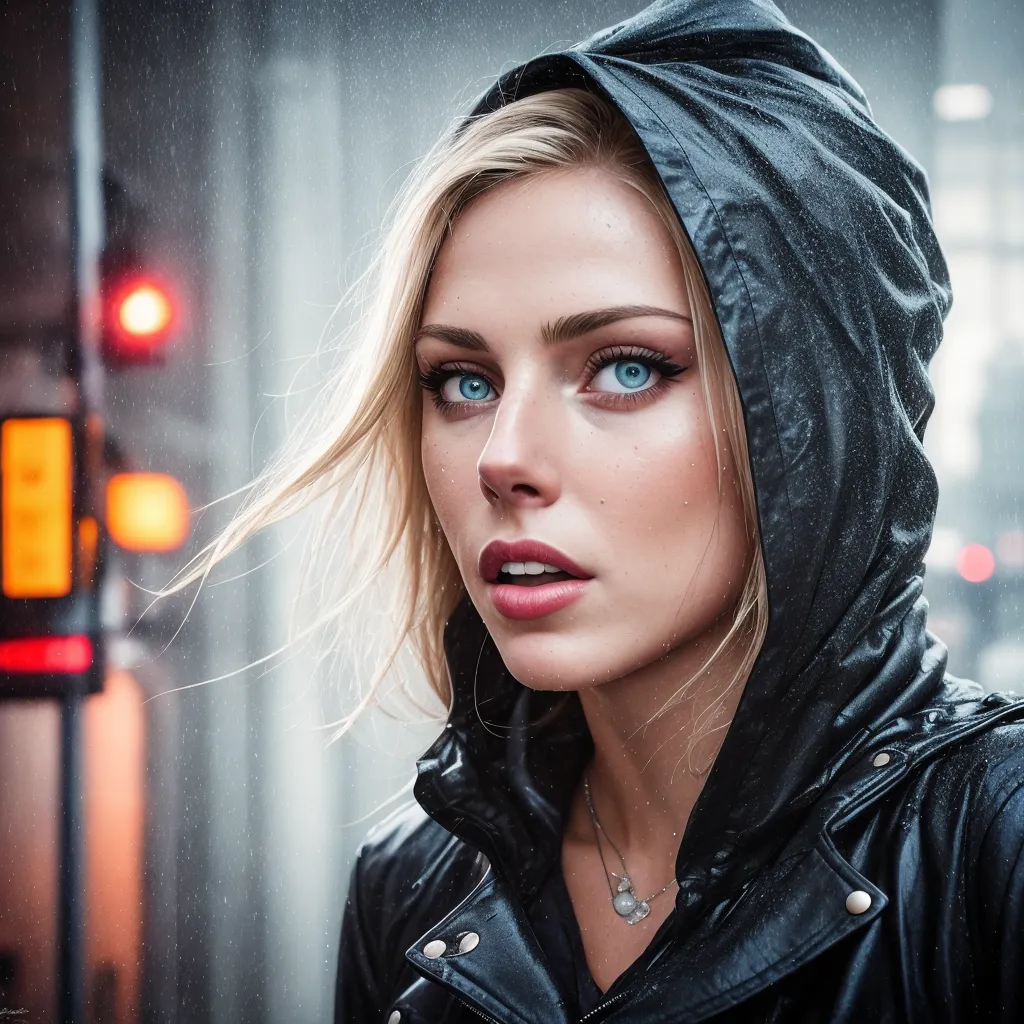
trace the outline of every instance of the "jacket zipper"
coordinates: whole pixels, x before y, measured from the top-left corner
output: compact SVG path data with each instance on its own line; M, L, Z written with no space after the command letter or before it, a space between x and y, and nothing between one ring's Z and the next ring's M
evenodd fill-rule
M625 998L628 993L621 993L607 1001L602 1003L593 1010L589 1012L580 1019L579 1024L581 1024L609 1007L619 1001ZM500 1022L486 1014L474 1006L463 1000L456 997L458 1002L464 1007L480 1018L493 1024L500 1024Z
M584 1022L605 1010L617 1002L626 998L629 992L624 992L602 1003L597 1007L580 1018L579 1024Z
M462 999L456 997L457 1001L463 1006L482 1019L489 1022L492 1024L501 1024L501 1023Z

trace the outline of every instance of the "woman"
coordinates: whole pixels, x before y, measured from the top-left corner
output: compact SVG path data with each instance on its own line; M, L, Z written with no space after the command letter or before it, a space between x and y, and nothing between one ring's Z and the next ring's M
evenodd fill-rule
M372 571L404 559L405 587L398 641L411 640L450 716L419 765L415 804L398 811L364 843L352 879L341 939L335 1019L345 1022L790 1021L1010 1021L1021 1015L1020 922L1024 907L1022 705L947 676L945 647L926 631L921 575L938 493L921 441L933 399L926 372L950 298L920 169L874 123L857 84L765 0L661 2L572 50L539 58L506 76L422 167L402 201L379 264L376 303L323 420L313 424L301 457L289 453L211 557L218 558L256 530L324 492L353 494L373 517L360 537Z

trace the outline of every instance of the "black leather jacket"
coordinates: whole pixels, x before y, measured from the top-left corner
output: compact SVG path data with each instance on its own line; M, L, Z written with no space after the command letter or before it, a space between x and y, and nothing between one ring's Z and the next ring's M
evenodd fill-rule
M938 494L921 441L933 400L927 372L950 300L946 268L932 230L924 174L875 124L857 83L765 0L668 0L568 51L539 58L505 76L480 102L478 113L536 91L574 84L600 91L629 118L660 174L703 267L743 401L769 592L769 631L718 757L686 828L677 858L677 906L643 955L617 980L588 1021L677 1023L701 1021L973 1022L1024 1020L1024 704L946 675L946 648L927 631L922 575ZM398 812L366 841L355 866L341 938L336 1011L338 1022L507 1022L560 1024L571 1019L525 914L560 850L564 814L592 749L577 697L529 692L512 679L466 599L449 621L446 639L454 702L445 730L419 763L415 805Z

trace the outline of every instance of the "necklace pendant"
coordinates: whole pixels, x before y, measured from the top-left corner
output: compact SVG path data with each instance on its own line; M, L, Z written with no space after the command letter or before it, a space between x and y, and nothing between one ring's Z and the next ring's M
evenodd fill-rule
M622 875L617 886L617 891L621 893L632 890L633 887L630 878L626 875Z
M638 901L632 892L627 890L622 892L615 896L612 902L615 912L620 916L627 919L638 909Z
M633 911L625 917L626 923L632 925L637 924L649 915L650 911L650 907L646 901L639 901Z

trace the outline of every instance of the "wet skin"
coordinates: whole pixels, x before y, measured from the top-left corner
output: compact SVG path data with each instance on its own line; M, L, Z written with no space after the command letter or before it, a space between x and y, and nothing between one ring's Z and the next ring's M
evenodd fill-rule
M640 896L648 896L671 879L680 837L703 780L686 771L685 750L694 719L715 699L733 666L727 661L665 716L646 724L703 662L727 630L750 557L731 456L723 443L721 485L699 371L682 267L670 235L645 197L604 170L578 169L547 173L489 190L458 217L439 255L426 297L415 354L424 383L422 461L431 500L468 590L511 673L527 687L578 691L596 746L589 777L600 821L622 851ZM675 886L651 904L651 916L631 927L614 913L583 797L578 792L565 828L563 866L594 978L603 989L640 953L673 905ZM539 541L570 560L577 572L524 572L509 554L523 540ZM740 697L738 687L720 704L718 740L703 748L703 761L712 756ZM609 868L621 871L613 851L604 848ZM564 571L555 557L533 560ZM559 607L545 613L544 593ZM496 540L514 547L487 549Z

